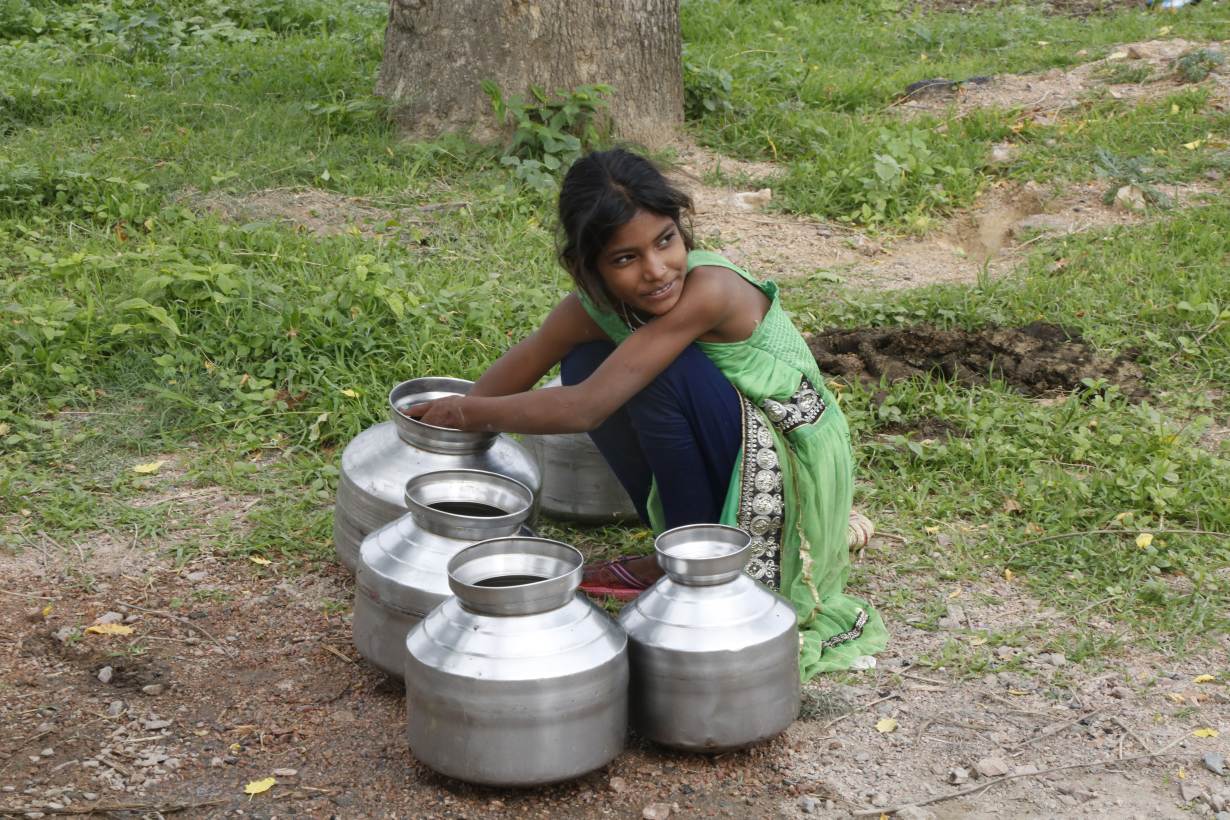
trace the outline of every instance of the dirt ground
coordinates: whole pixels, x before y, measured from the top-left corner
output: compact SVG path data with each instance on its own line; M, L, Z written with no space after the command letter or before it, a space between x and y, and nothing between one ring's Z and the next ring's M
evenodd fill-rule
M153 542L100 531L63 544L24 527L19 513L5 524L26 546L0 566L0 815L26 817L87 814L135 817L568 817L824 817L873 816L966 790L965 796L901 812L898 817L1182 817L1207 815L1230 798L1230 783L1201 764L1204 753L1230 754L1230 700L1224 683L1197 683L1197 676L1230 668L1228 642L1191 658L1162 658L1131 638L1114 660L1080 662L1023 647L986 647L986 635L1018 629L1118 631L1092 605L1075 624L998 576L967 584L920 579L892 561L896 535L873 540L858 590L882 606L894 639L875 667L838 683L824 677L806 685L804 714L782 737L752 750L715 757L671 753L631 738L626 752L608 767L569 784L528 791L484 789L445 780L415 762L402 737L406 706L400 688L357 657L348 632L353 581L338 565L305 571L205 555L176 568L169 559L182 532L174 528ZM140 504L170 504L185 529L213 515L233 515L237 527L259 500L188 484L172 455L150 482ZM975 676L956 674L935 660L955 649L976 653L986 666ZM976 529L936 533L936 556L955 538L976 538ZM244 785L272 776L278 782L267 792L247 797ZM113 622L132 629L127 635L96 634L87 627ZM903 584L918 591L914 604L891 604ZM1222 735L1205 739L1191 734L1206 726ZM897 721L891 733L876 730L884 717Z
M977 331L946 330L929 327L837 329L808 336L808 343L822 372L851 381L856 379L875 385L883 378L891 382L932 374L965 385L985 385L992 376L1029 396L1078 389L1084 379L1104 379L1129 396L1143 395L1142 372L1126 354L1113 359L1099 355L1085 344L1075 331L1041 321L1021 328L989 328Z

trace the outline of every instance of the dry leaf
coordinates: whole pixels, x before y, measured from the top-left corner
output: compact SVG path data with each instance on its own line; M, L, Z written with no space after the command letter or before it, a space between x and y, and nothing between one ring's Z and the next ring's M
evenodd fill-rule
M1175 103L1172 103L1170 110L1170 114L1179 114L1180 110L1179 106Z
M357 398L359 395L359 393L351 388L347 388L340 391L342 395L352 398Z
M263 566L267 566L272 564L273 562L270 560L261 556L251 555L248 556L248 560L256 564Z
M1173 703L1180 704L1184 703L1186 699L1182 694L1174 692L1168 693L1168 697Z
M1187 779L1187 774L1184 768L1180 767L1177 773L1178 779L1183 780Z
M924 531L928 534L934 534L938 533L940 528L937 526L925 526Z
M1142 549L1148 548L1152 544L1154 537L1151 533L1143 532L1138 535L1135 542L1138 547Z
M876 730L881 733L893 733L898 727L898 721L893 718L886 717L879 720L875 725Z
M103 635L128 635L133 633L133 628L126 625L114 623L93 624L84 630L84 632Z
M1218 730L1208 727L1203 727L1192 732L1192 736L1199 738L1214 738L1219 736Z
M955 588L948 596L949 599L954 599L960 597L962 593L962 588Z
M44 619L48 618L53 611L54 607L50 604L47 604L41 611L42 616Z
M1207 683L1214 682L1216 679L1214 675L1208 674L1203 674L1196 676L1193 680L1194 683Z
M1015 573L1011 569L1005 568L1003 572L1003 578L1007 581L1011 582L1015 578Z
M1009 497L1003 502L1002 508L1005 513L1020 512L1022 508L1018 501L1015 498Z
M244 793L248 795L256 795L267 791L273 787L277 782L274 777L268 777L263 779L250 782L244 787Z
M1193 141L1183 144L1183 147L1188 150L1194 150L1198 148L1202 145L1204 141L1202 139L1198 139Z
M143 475L150 475L158 473L161 468L166 462L164 459L156 461L135 465L131 468L132 472Z
M1025 690L1007 689L1008 693L1015 696L1023 696L1029 694L1029 692Z

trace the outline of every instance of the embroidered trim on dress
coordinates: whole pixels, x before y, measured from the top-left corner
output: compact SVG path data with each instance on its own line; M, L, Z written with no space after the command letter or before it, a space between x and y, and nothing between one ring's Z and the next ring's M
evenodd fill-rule
M825 411L826 405L819 393L806 377L802 377L799 387L789 399L783 402L769 398L761 402L761 407L765 412L770 422L784 434L788 433L801 426L815 422Z
M865 610L860 608L854 626L849 630L834 636L823 642L822 647L828 649L842 643L856 639L860 637L868 620L868 616Z
M743 458L738 518L738 526L751 534L751 556L745 573L775 590L780 588L781 537L784 511L782 470L774 445L772 432L754 405L747 398L742 398L743 434Z

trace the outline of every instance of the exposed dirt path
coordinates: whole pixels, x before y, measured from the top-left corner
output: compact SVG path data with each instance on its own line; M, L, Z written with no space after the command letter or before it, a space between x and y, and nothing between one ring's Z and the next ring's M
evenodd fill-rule
M1127 44L1114 48L1106 58L1092 61L1067 69L1055 69L1040 74L1006 75L975 79L956 77L926 85L915 84L914 91L906 93L893 107L907 117L921 113L961 115L980 108L1019 109L1023 115L1040 124L1050 124L1063 112L1103 93L1108 98L1137 103L1163 97L1185 88L1207 87L1212 95L1212 106L1223 109L1230 101L1230 68L1224 63L1216 68L1199 84L1187 82L1176 72L1175 60L1201 47L1227 53L1226 43L1197 43L1175 38Z
M1177 755L1018 778L902 817L1051 816L1073 812L1106 817L1186 817L1192 809L1230 799L1230 787L1199 762L1204 752L1230 753L1230 705L1225 682L1196 683L1198 674L1227 669L1227 641L1198 657L1159 657L1125 634L1122 655L1079 662L1037 651L1028 641L987 641L998 636L1121 630L1092 607L1075 621L1028 597L1021 583L994 577L949 583L898 569L891 536L874 540L858 589L882 605L894 639L876 668L839 684L827 677L808 684L804 714L781 738L756 749L714 758L670 753L635 740L611 766L572 783L530 791L479 789L445 780L418 765L403 742L404 700L399 687L358 659L349 641L351 578L335 565L294 575L287 567L203 555L176 569L167 559L176 536L136 544L102 533L57 545L10 519L7 530L27 536L30 547L0 564L0 799L0 814L30 815L125 807L149 817L187 807L179 816L641 817L646 806L671 807L674 817L837 817L929 799L992 781L982 770L1018 774L1073 763L1095 763L1165 749ZM149 499L174 504L185 527L222 505L237 513L240 528L253 501L213 487L192 487L170 466L151 485ZM946 656L984 667L977 677L963 679L936 662ZM936 555L955 539L977 538L976 527L936 533ZM243 794L244 784L272 776L278 785L253 799ZM133 630L129 635L91 634L86 626L114 621ZM123 541L122 560L101 561L101 544ZM911 588L913 601L894 605L896 589ZM1201 726L1220 729L1220 738L1193 737ZM875 727L886 716L898 721L890 733Z
M745 206L738 199L745 191L707 185L702 180L719 167L731 174L758 180L769 186L780 169L769 163L745 163L690 145L680 147L675 179L693 195L696 207L694 228L698 241L715 248L759 276L781 280L804 278L819 273L831 281L866 290L891 290L943 283L973 283L982 275L994 277L1010 273L1034 241L1123 225L1139 224L1155 215L1156 211L1137 212L1105 204L1106 183L1085 183L1050 189L1033 183L997 182L971 207L922 237L871 237L855 229L801 216L765 211L762 205ZM1215 184L1155 185L1177 207L1194 204L1220 190Z

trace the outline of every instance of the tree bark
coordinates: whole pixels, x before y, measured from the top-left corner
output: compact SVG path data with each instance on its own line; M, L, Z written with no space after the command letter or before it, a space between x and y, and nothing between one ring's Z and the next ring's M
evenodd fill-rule
M376 93L390 100L395 120L406 134L429 139L447 131L464 131L481 140L497 137L501 128L481 87L482 80L494 80L507 96L527 94L530 85L542 86L549 93L602 82L613 87L608 106L616 136L655 148L671 140L683 120L683 97L679 0L390 0L390 15Z

